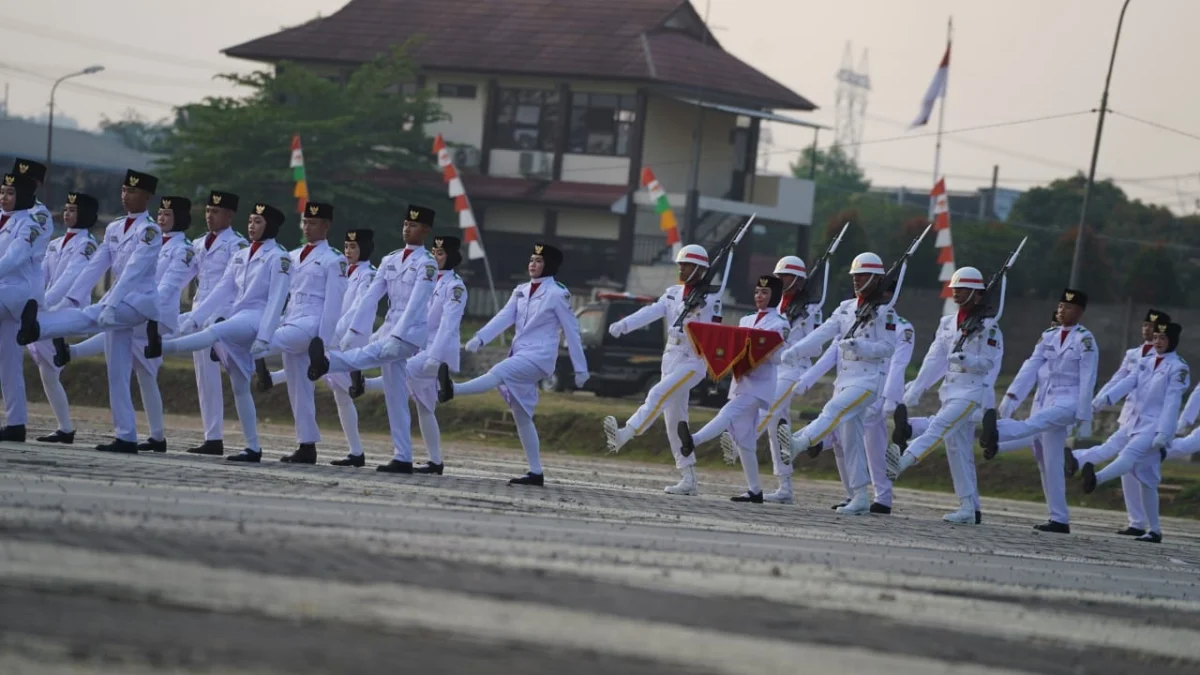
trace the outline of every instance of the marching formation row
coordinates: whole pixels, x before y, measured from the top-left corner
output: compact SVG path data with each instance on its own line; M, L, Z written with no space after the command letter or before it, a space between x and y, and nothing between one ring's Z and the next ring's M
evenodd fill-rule
M156 380L164 353L192 353L206 441L189 453L224 456L221 369L229 378L247 447L225 459L256 464L261 458L251 381L261 390L286 383L299 447L282 461L313 464L320 439L314 400L314 381L323 379L332 391L350 452L334 466L365 466L354 399L371 389L384 392L395 455L379 472L443 474L436 404L497 389L510 406L530 470L512 484L540 486L544 481L534 417L540 380L551 376L564 337L578 388L590 377L568 289L553 277L564 261L561 250L536 243L528 264L529 281L518 286L502 309L464 345L472 353L511 328L516 330L508 356L479 377L458 383L461 321L468 291L455 269L462 260L455 237L438 237L426 248L436 213L412 204L403 218L403 246L372 266L373 230L349 230L341 252L326 241L335 214L332 204L308 202L301 223L306 244L289 252L275 241L286 215L264 202L250 206L246 239L231 227L241 204L236 194L212 190L205 204L205 236L189 242L190 199L162 196L152 217L157 178L131 169L120 188L126 214L94 237L98 200L72 192L62 210L66 233L54 240L52 214L35 198L46 168L19 158L0 191L0 377L6 413L0 440L25 442L27 418L22 344L35 362L60 428L40 442L73 443L74 429L60 373L76 357L105 354L115 439L96 450L129 453L166 450L162 403ZM663 319L668 336L660 380L628 421L605 418L603 432L613 453L662 418L681 479L667 494L696 495L695 447L718 439L728 459L743 466L748 489L733 501L791 503L793 460L832 448L847 496L835 509L844 514L891 513L893 481L939 445L945 446L959 507L943 519L966 525L982 523L974 460L976 429L985 458L1031 447L1040 468L1050 518L1039 531L1069 533L1065 480L1079 471L1088 492L1104 481L1121 479L1130 522L1122 532L1150 542L1161 541L1157 494L1162 459L1200 450L1200 430L1183 437L1200 412L1200 395L1182 402L1190 381L1187 363L1176 354L1182 328L1156 309L1145 315L1142 346L1128 351L1118 372L1095 394L1099 345L1081 322L1088 300L1081 290L1065 289L1048 327L997 406L993 398L1004 347L1000 326L1006 275L1020 248L987 283L976 267L959 268L950 283L959 312L943 317L915 380L904 382L915 339L913 326L895 311L908 259L925 234L889 269L875 253L859 253L851 264L854 294L823 319L824 292L840 235L811 269L814 282L823 269L821 297L815 299L805 261L788 255L754 287L755 312L725 327L713 273L740 239L740 232L713 253L693 244L678 251L679 281L654 302L608 327L615 339ZM688 393L705 375L734 374L728 400L711 422L693 431L688 422ZM794 431L790 403L835 368L834 393L815 420ZM1100 447L1065 450L1067 436L1089 437L1093 412L1123 402L1119 430ZM766 433L778 488L766 494L761 485L754 447ZM129 385L135 373L150 426L149 439L139 444ZM413 467L409 398L414 402L429 461ZM939 381L940 410L929 418L909 417L908 412ZM194 278L199 283L190 312L179 313L181 293ZM91 291L107 271L113 275L110 289L94 304ZM1032 411L1023 421L1011 416L1032 392ZM265 358L280 354L284 370L269 372ZM382 326L374 327L381 299L388 305Z

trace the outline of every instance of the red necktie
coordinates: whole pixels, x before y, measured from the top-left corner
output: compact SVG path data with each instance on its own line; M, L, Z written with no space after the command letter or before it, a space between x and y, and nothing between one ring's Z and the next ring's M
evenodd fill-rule
M1070 329L1066 329L1061 332L1060 337L1060 347L1064 343L1066 338L1070 332Z
M1161 356L1157 356L1159 357L1156 357L1155 370L1164 358Z
M64 249L67 244L76 233L68 231L65 235L62 241L60 250Z
M530 297L532 297L540 285L541 282L532 282L530 289Z
M1153 345L1147 344L1142 346L1142 355L1143 357L1149 354L1149 353L1153 347Z
M206 237L205 242L205 250L210 249L218 234L210 232Z
M300 262L303 262L309 253L315 246L312 244L306 244L300 255Z
M960 327L967 316L967 311L960 308L957 314L957 318L956 327Z
M407 260L407 259L412 252L412 249L410 249L406 248L403 253L402 258L402 263Z
M250 260L261 246L261 242L254 242L251 246L250 251L248 258Z
M11 214L5 214L0 216L0 229L2 229L9 219Z
M136 220L136 216L129 216L125 221L123 233L127 233L132 223Z
M787 309L792 299L792 294L787 294L789 295L785 295L779 306L780 312L786 312Z
M754 323L756 325L767 312L765 311L759 311L757 315L756 319Z
M350 266L348 272L347 277L353 276L354 273L357 267L357 263Z

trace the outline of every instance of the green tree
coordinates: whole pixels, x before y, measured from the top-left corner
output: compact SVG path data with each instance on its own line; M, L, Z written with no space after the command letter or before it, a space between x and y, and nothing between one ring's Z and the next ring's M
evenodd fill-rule
M1142 304L1175 305L1184 303L1187 299L1180 286L1172 258L1160 243L1159 245L1142 247L1130 264L1126 280L1126 289L1130 297L1136 302Z
M1014 204L1009 217L1010 222L1024 222L1065 228L1078 225L1086 177L1081 172L1069 178L1052 181L1049 185L1031 188L1020 196ZM1090 195L1087 224L1098 231L1103 231L1105 225L1120 208L1130 203L1124 191L1108 180L1094 182Z
M121 119L116 120L103 116L99 124L102 134L114 137L127 147L142 152L156 154L167 152L166 142L172 132L170 120L149 121L133 109L127 109Z
M400 212L409 199L425 201L443 213L453 213L444 191L426 192L390 189L365 178L378 171L433 170L432 140L425 133L426 125L445 117L427 92L405 95L398 84L414 80L413 64L400 46L351 72L344 85L305 67L289 63L280 64L274 73L264 71L220 76L249 90L243 97L211 97L180 109L166 142L167 154L159 169L171 188L203 198L208 188L236 191L247 201L265 201L286 211L294 210L293 181L288 166L292 136L299 133L303 144L310 199L335 203L337 227L330 240L337 241L346 228L367 225L377 226L376 251L393 249L399 241L399 228L377 227L385 223L400 223ZM289 247L300 240L299 228L286 226L279 239Z
M789 164L794 177L805 179L812 177L815 181L819 194L823 188L844 193L865 192L870 186L870 181L865 178L865 174L852 157L846 154L840 146L835 145L826 150L807 148L803 150L797 162ZM816 163L815 177L812 171L814 158Z

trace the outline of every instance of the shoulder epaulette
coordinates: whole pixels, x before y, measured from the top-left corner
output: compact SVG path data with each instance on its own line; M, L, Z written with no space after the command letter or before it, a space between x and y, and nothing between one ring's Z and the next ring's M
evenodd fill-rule
M556 284L561 288L569 290L567 286L561 282L556 280Z
M1043 334L1049 333L1056 330L1056 327L1052 327L1045 329L1043 332Z

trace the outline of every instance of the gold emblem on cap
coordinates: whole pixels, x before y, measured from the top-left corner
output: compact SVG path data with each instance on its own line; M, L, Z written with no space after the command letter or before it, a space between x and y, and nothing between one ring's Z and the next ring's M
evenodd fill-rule
M18 165L18 169L21 174L25 173L29 170L30 166L28 163L22 163Z
M443 248L444 243L444 239L439 237L440 238L435 238L434 243L435 243L435 247L439 248Z
M759 286L764 287L770 286L769 285L769 277L763 276L765 277L760 277L759 282Z
M409 219L414 221L418 219L420 212L417 210L409 210Z
M136 176L131 176L128 178L128 182L131 187L135 187L139 184L140 178Z
M1162 333L1166 333L1168 328L1168 324L1158 324L1157 327L1158 328L1158 332Z
M69 193L67 197L67 202L70 204L77 204L77 193Z
M262 215L264 212L266 207L262 204L259 204L255 206L255 210L256 214Z
M357 232L352 231L347 233L347 241L357 241Z
M544 248L544 246L540 244L534 246L534 253L538 255L542 255Z
M1064 296L1067 301L1071 301L1075 298L1075 293L1073 292L1069 292L1069 291L1064 293Z
M1153 323L1157 323L1160 317L1160 315L1155 313L1151 313L1150 316L1150 321Z
M211 194L211 201L213 205L219 205L222 200L222 195L216 194Z
M7 173L4 177L4 181L5 185L10 185L8 186L14 185L15 181L15 176Z
M161 202L162 208L171 209L172 200L170 199L163 199Z
M314 216L316 216L317 215L319 211L319 207L316 205L310 205L309 210L310 214Z

